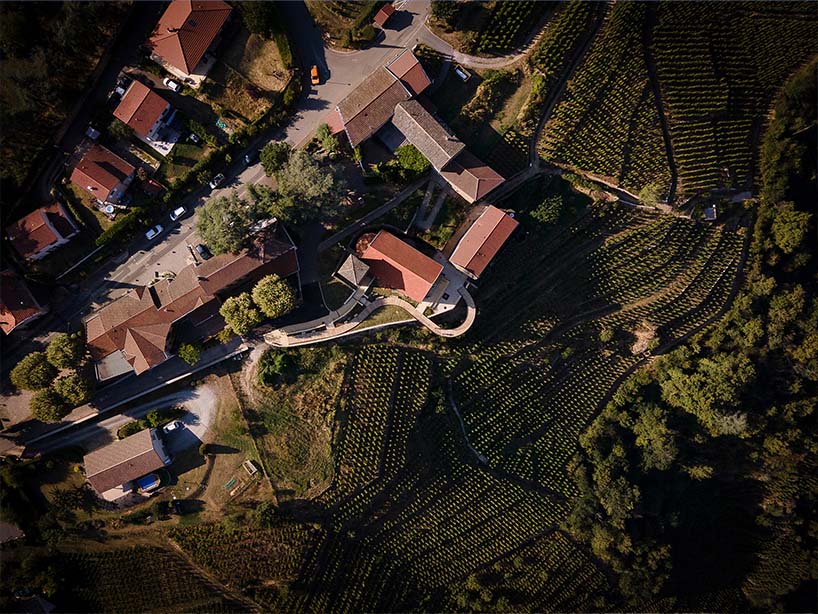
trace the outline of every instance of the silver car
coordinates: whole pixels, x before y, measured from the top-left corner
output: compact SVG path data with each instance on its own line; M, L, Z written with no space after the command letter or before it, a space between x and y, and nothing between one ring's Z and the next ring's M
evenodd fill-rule
M145 233L146 239L150 241L156 238L163 231L163 227L161 225L157 225L151 228Z

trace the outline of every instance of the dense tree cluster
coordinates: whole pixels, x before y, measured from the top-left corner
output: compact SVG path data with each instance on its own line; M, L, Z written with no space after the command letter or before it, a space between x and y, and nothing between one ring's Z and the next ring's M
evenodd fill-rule
M815 218L810 212L818 198L803 174L815 165L815 131L802 131L806 122L815 120L816 65L798 74L785 88L764 145L764 182L742 288L730 309L717 326L634 374L616 393L606 409L581 438L582 451L571 468L580 493L566 528L589 544L595 554L618 573L620 593L636 605L659 596L675 596L737 587L753 608L782 608L781 598L816 576L818 541L814 512L818 494L818 436L814 427L818 408L818 307L814 258ZM799 156L773 168L782 147ZM800 94L812 92L810 106Z

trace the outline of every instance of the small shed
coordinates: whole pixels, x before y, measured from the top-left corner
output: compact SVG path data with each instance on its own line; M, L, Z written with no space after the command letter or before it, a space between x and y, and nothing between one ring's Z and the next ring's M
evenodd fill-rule
M336 272L336 276L342 280L355 288L368 285L369 278L367 276L370 270L369 265L364 262L356 255L350 254Z
M718 216L717 205L713 205L708 207L704 208L703 215L705 221L716 221Z
M394 6L390 3L386 3L376 14L373 20L373 24L383 29L388 21L395 12Z

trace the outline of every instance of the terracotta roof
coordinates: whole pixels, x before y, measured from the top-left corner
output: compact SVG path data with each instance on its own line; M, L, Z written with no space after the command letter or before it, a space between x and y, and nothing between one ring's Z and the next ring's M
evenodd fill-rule
M387 3L378 11L373 19L374 23L383 28L386 23L391 16L395 13L395 8L391 3Z
M476 278L480 276L488 265L517 227L519 223L507 214L493 206L487 206L478 218L461 238L451 256L450 261L470 273Z
M84 458L84 462L87 479L98 493L102 493L164 467L163 458L155 451L151 435L152 429L146 429L123 439L112 443L88 454Z
M409 100L398 104L395 109L395 113L392 122L405 137L412 144L429 160L434 168L439 171L444 166L465 148L465 144L443 127L421 104L414 100Z
M366 79L344 99L340 102L337 108L343 120L348 137L352 146L356 146L371 136L391 119L397 103L410 99L411 95L404 85L382 66Z
M114 112L114 116L130 127L139 135L146 137L167 107L169 103L151 88L138 81L134 80Z
M107 197L114 188L135 172L135 168L124 160L106 148L98 144L94 144L86 152L75 167L71 175L71 181L78 186L89 191L100 199Z
M426 296L443 269L442 265L388 232L382 230L369 242L365 240L358 248L362 250L361 257L369 266L371 272L381 286L401 291L416 302L421 302Z
M468 202L474 202L481 199L505 181L498 173L483 163L467 150L464 150L445 167L440 172L441 176L459 192Z
M55 202L47 206L40 208L8 226L6 230L10 240L17 252L25 258L32 258L50 246L58 242L66 240L79 232L60 203Z
M10 334L14 328L20 325L29 319L39 315L43 311L29 290L23 278L9 269L0 271L0 329L6 334Z
M431 85L431 81L420 63L411 50L407 49L396 58L386 65L387 69L401 81L414 96L418 95Z
M95 360L100 360L118 350L138 374L168 359L165 351L172 324L198 308L218 299L216 295L240 281L272 273L285 277L298 270L296 250L283 228L274 222L262 229L253 247L238 254L219 254L197 266L191 265L184 268L173 278L160 281L149 288L139 287L100 309L86 321L86 335L90 353Z
M193 71L215 39L227 20L232 10L230 6L220 0L173 0L161 17L153 33L147 42L147 47L166 62L187 74Z

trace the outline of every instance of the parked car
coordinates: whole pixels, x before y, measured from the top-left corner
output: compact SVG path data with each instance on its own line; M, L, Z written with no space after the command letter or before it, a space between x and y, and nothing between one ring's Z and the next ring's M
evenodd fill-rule
M212 254L206 246L202 244L198 244L195 249L198 254L203 260L207 260L211 258Z
M170 89L175 92L180 92L182 88L180 84L173 80L168 78L163 78L163 84Z
M182 217L186 213L186 209L183 205L173 210L170 215L170 219L173 221L176 221Z
M176 420L166 424L163 428L164 433L170 433L178 429L180 429L184 426L182 422L178 420Z
M259 156L258 150L252 150L244 155L244 163L248 166L257 160Z
M209 183L210 189L215 189L224 182L225 178L224 174L220 173L213 177Z
M188 136L188 140L195 144L199 144L201 140L195 133L190 133Z
M316 85L320 84L320 77L317 65L313 65L311 69L311 84Z
M145 234L146 238L150 241L157 237L163 230L163 228L161 225L157 225L149 229Z

